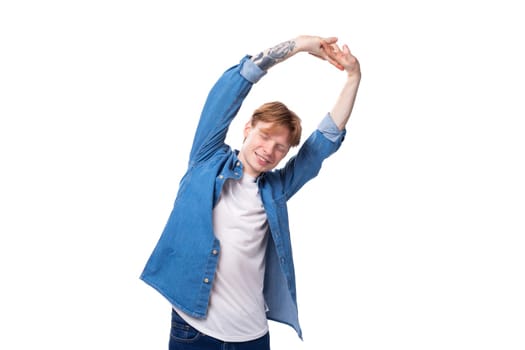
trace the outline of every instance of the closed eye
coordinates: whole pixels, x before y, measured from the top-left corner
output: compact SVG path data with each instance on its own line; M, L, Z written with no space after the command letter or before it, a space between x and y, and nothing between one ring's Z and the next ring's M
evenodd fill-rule
M288 149L289 148L283 145L279 144L280 145L276 145L278 146L276 147L278 151L283 153L287 152Z

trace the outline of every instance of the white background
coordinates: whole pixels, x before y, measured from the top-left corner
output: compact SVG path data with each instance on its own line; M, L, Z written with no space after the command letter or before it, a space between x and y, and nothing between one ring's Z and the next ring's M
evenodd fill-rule
M12 1L0 4L0 281L0 349L167 349L170 311L166 301L138 278L170 212L180 176L184 172L194 127L208 89L222 71L239 61L244 54L253 54L299 34L337 36L351 48L362 64L362 82L343 148L325 163L322 173L289 202L304 343L289 327L271 323L272 349L462 349L525 349L525 139L523 15L519 1L301 1L75 1ZM331 107L345 78L343 73L312 57L298 55L274 68L253 90L234 125L229 140L235 148L241 144L241 127L255 107L269 100L281 100L302 117L306 136Z

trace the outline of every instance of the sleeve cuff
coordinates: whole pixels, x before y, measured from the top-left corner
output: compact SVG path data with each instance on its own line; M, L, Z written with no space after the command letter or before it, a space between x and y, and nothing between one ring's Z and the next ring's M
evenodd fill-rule
M257 83L267 72L263 70L252 61L250 56L246 55L242 60L242 65L240 73L242 76L253 84Z
M332 119L330 113L327 113L318 126L318 130L328 139L333 142L337 142L340 138L344 136L345 130L339 130L339 129Z

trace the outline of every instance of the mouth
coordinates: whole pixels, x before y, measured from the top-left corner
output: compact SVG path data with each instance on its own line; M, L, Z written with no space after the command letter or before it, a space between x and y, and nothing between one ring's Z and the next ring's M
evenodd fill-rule
M261 165L268 165L272 163L269 159L263 156L256 152L255 153L256 157L258 161Z

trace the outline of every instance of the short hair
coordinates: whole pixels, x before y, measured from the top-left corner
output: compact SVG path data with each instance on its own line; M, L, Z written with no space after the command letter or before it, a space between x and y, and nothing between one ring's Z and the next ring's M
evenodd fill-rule
M268 123L272 123L272 127L270 127L270 131L276 127L283 127L289 130L290 134L289 139L290 146L296 146L300 143L302 128L301 123L301 119L282 102L275 101L273 102L269 102L262 105L253 112L251 119L251 125L254 126L260 121Z

